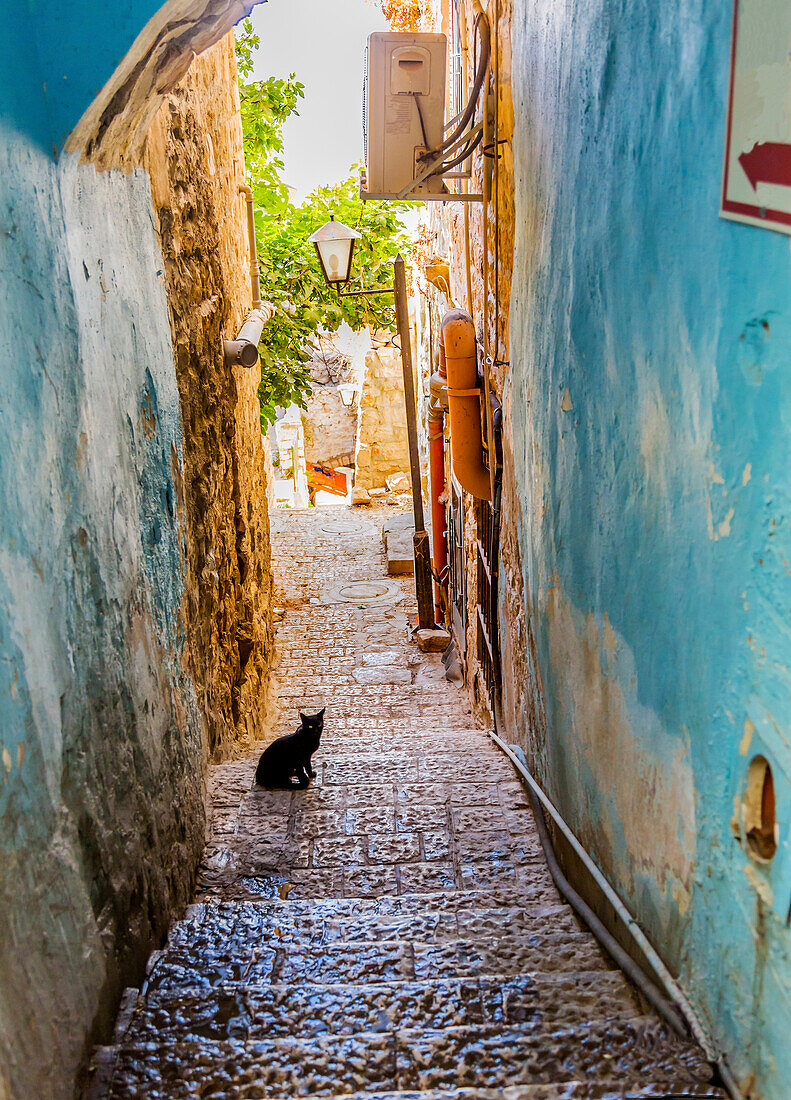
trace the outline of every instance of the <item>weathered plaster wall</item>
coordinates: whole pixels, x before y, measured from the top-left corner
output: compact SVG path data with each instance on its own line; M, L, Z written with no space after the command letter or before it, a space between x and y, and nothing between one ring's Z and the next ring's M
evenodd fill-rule
M140 969L152 944L164 932L171 911L186 902L203 839L202 763L205 753L203 726L191 681L184 673L183 568L185 537L181 424L162 271L146 175L101 174L68 158L57 165L4 124L0 133L1 333L8 349L0 386L0 506L3 518L0 593L0 742L0 1095L11 1097L70 1097L73 1078L102 1026L111 1017L119 990Z
M225 368L221 340L234 337L252 303L244 203L237 189L245 179L233 35L229 35L195 60L186 78L164 102L149 133L144 164L149 169L163 257L183 421L187 548L186 623L192 672L207 725L210 750L215 756L231 751L240 739L259 737L268 712L267 674L272 654L271 581L266 476L257 391L261 368Z
M100 0L83 0L78 4L63 5L50 0L40 0L33 9L28 3L7 5L1 49L4 100L17 132L44 152L57 152L66 145L67 151L89 156L97 165L131 167L138 163L149 127L161 102L186 73L194 57L221 39L259 0L130 0L109 10Z
M513 42L517 245L510 331L511 382L506 394L516 483L507 505L507 523L518 525L525 589L522 624L507 644L526 653L532 687L543 684L547 726L533 701L523 708L521 734L551 795L676 971L744 1083L768 1100L786 1097L790 1078L791 964L787 918L791 896L791 779L789 641L791 540L788 527L791 328L791 256L787 237L718 220L732 6L703 0L622 4L609 0L516 0ZM780 847L771 866L753 864L731 834L734 801L744 789L748 762L761 751L774 768Z
M14 39L14 14L0 46L6 64L0 71L0 329L7 354L0 383L0 898L0 1097L68 1099L93 1043L106 1036L123 985L138 981L147 955L189 897L204 835L203 775L211 745L222 749L246 722L235 717L234 705L255 718L263 664L256 652L268 646L268 545L254 378L220 376L215 341L231 331L246 306L244 216L233 188L239 167L238 120L232 119L233 58L226 42L176 94L149 160L156 186L173 189L167 218L162 189L156 215L146 172L101 172L67 154L54 163L46 140L52 120L41 68L20 44L70 43L66 57L97 82L105 52L73 49L75 27L64 29L45 8L37 13L37 36ZM209 642L197 629L201 608L219 616L219 625L202 623L221 653L215 662L233 673L220 703L200 660ZM212 537L227 551L235 611L203 600L225 565L211 570ZM113 16L84 9L70 19L92 21L94 38L114 39ZM243 650L247 626L254 636L245 682ZM177 154L190 166L192 180L180 175ZM195 476L204 447L204 483Z

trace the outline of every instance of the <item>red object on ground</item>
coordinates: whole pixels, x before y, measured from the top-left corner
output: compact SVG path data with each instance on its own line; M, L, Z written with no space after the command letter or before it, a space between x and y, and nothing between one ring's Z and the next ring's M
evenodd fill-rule
M346 497L348 490L346 473L323 465L310 464L306 472L310 499L313 499L319 490Z

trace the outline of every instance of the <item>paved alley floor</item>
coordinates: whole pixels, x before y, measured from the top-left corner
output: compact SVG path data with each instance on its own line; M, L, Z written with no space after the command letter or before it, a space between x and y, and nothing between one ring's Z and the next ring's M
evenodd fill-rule
M392 1096L405 1100L560 1100L564 1098L719 1096L700 1052L666 1032L561 900L550 879L524 792L509 762L471 722L463 693L443 679L439 656L422 656L408 637L406 613L414 609L413 578L386 578L380 532L392 509L338 510L275 513L272 518L273 555L282 621L278 627L280 719L272 737L296 728L298 710L327 709L315 780L309 790L268 792L252 786L258 751L212 770L213 823L194 906L173 926L166 948L152 957L143 990L129 992L121 1009L114 1046L100 1051L102 1097L180 1100L187 1097Z

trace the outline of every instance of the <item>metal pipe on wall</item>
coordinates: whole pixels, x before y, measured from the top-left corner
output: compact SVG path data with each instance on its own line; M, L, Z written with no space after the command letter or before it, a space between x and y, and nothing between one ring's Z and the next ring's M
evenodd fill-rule
M547 813L581 861L613 910L619 923L630 935L649 964L669 999L686 1022L690 1032L711 1064L717 1067L723 1084L731 1100L743 1100L743 1095L724 1057L715 1047L699 1021L690 1003L639 925L602 872L575 835L528 769L521 747L508 745L495 731L489 730L488 735L510 759L528 786L535 805Z
M259 309L262 305L255 233L255 225L253 203L253 195L251 187L246 184L241 184L238 189L240 194L244 194L246 201L247 223L250 264L250 275L252 295L252 303L253 309Z
M446 509L444 499L445 483L445 414L442 402L442 390L448 391L444 348L440 340L438 373L430 379L431 395L428 417L428 426L430 465L432 533L433 547L435 620L440 625L444 620L444 612L442 594L444 578L447 572L447 554Z
M266 307L256 308L249 312L235 340L227 340L223 342L225 365L229 367L234 366L254 367L258 360L258 349L264 325L270 320L273 312L272 307L268 305Z
M466 311L456 309L447 311L442 321L441 345L447 372L453 472L462 487L478 499L492 500L491 478L483 457L481 391L478 384L476 338L472 319Z
M431 554L428 534L425 529L422 493L422 482L417 438L416 407L404 259L399 253L394 262L394 292L396 319L400 339L412 487L415 532L413 542L416 593L418 609L418 629L431 629L435 626L432 593L431 568Z

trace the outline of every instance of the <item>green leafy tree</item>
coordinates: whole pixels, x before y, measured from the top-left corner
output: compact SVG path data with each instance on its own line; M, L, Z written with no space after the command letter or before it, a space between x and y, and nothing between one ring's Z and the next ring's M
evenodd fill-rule
M325 285L315 251L306 239L331 216L363 233L355 245L354 268L358 278L350 288L378 289L392 286L392 261L398 252L407 253L410 243L399 214L414 205L407 202L362 202L359 195L359 165L352 169L350 176L339 183L319 188L298 205L291 203L283 177L283 126L304 94L304 86L294 77L246 82L253 69L253 54L259 43L247 19L236 32L244 147L249 182L253 191L262 298L276 307L274 316L265 327L259 348L262 365L262 379L259 391L263 429L275 419L276 406L303 405L311 390L309 368L311 342L319 330L335 331L344 320L355 330L369 323L374 329L395 330L392 296L342 297Z

